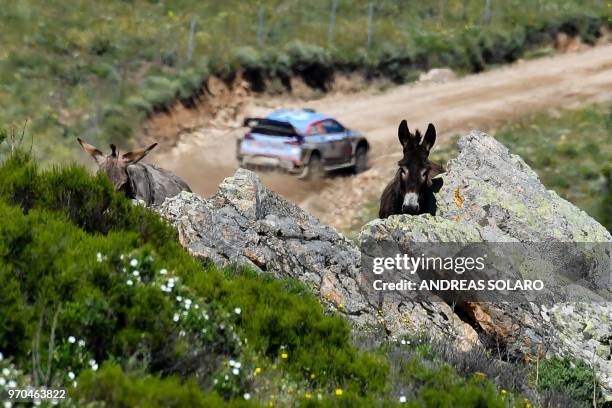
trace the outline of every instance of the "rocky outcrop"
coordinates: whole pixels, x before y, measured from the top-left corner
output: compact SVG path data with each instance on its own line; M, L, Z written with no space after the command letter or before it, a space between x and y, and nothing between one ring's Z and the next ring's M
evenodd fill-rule
M374 256L392 256L424 243L452 242L459 245L477 242L512 243L519 245L530 242L612 242L609 232L586 214L544 187L536 175L520 157L510 155L505 147L483 133L474 132L459 140L460 156L449 163L443 186L437 196L437 216L393 216L385 220L375 220L363 227L357 244L348 240L336 231L264 187L254 173L241 169L222 183L217 193L207 200L187 191L167 200L157 210L177 227L181 242L195 256L209 259L219 266L234 264L246 266L279 277L293 277L308 285L328 307L342 314L361 330L379 331L390 336L399 336L424 330L434 335L447 335L459 340L464 347L496 341L493 346L515 356L527 359L548 355L569 354L596 366L605 390L612 395L610 348L611 337L609 292L595 295L592 302L577 302L540 305L535 302L480 303L467 301L460 304L450 303L434 296L418 300L399 296L384 296L371 291L371 261ZM549 268L574 260L574 253L546 253L534 246L537 259ZM588 290L575 284L569 292L582 295ZM607 265L598 263L599 272ZM584 249L577 256L585 256Z
M490 248L515 248L515 256L521 256L519 274L530 270L540 277L547 272L554 271L548 278L553 284L567 275L568 266L595 258L594 267L601 290L596 294L583 285L572 281L559 286L555 295L565 295L571 302L534 301L487 303L464 302L455 306L455 310L474 328L483 342L487 339L502 344L507 353L526 359L562 354L580 358L596 367L608 398L612 397L612 363L610 356L612 333L612 304L610 300L610 253L612 238L607 230L585 213L543 186L537 176L521 158L510 154L507 148L483 133L473 132L459 140L459 156L448 163L447 172L443 177L444 184L437 195L437 216L394 216L384 220L373 220L362 229L359 240L363 254L362 263L374 256L393 256L398 252L409 252L422 243L465 243L459 247L467 248L469 243L490 243Z
M209 258L219 267L230 264L245 266L279 277L293 277L305 283L330 302L342 307L344 311L362 323L375 321L366 299L361 296L356 282L360 269L360 253L356 246L329 226L325 225L275 193L264 188L256 174L240 168L233 176L224 180L216 194L208 200L194 194L185 192L167 201L157 210L177 227L181 243L196 257Z
M372 297L365 291L361 266L361 254L357 245L340 234L332 227L323 224L295 205L285 200L277 194L264 188L256 174L240 168L234 176L225 179L213 197L205 199L196 194L185 192L165 201L157 210L177 228L180 241L194 256L211 260L219 267L231 264L250 267L277 277L293 277L308 285L328 306L343 314L355 325L364 330L381 330L394 336L427 328L436 333L449 333L455 337L473 342L479 341L476 332L456 315L448 304L437 302L425 302L410 304L391 304ZM404 311L410 309L409 322Z

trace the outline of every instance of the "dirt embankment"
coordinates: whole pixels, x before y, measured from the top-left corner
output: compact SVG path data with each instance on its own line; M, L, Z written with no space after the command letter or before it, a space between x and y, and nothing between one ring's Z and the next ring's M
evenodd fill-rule
M602 45L595 48L528 61L522 61L486 72L442 83L419 82L382 91L372 88L358 92L338 92L315 99L316 95L261 97L250 96L246 87L215 83L210 93L224 95L206 108L186 109L157 117L149 125L149 137L156 137L152 129L168 126L182 129L180 138L174 147L158 152L150 160L174 171L185 178L196 192L206 195L213 194L222 178L232 174L236 168L235 153L235 139L241 133L240 122L244 116L263 114L276 107L309 107L332 114L347 126L365 132L372 144L371 169L355 177L338 176L316 184L308 184L280 174L265 174L263 178L265 184L318 216L324 221L340 228L346 228L368 199L378 195L393 172L400 151L396 136L397 126L401 119L407 119L410 127L423 129L431 121L438 130L438 144L444 143L450 136L475 128L485 129L526 113L612 100L612 45Z

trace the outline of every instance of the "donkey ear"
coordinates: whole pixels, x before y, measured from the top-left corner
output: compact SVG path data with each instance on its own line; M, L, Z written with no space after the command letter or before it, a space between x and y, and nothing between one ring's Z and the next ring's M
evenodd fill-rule
M410 139L410 134L408 126L406 120L402 120L399 126L398 131L398 137L401 144L404 148L406 146Z
M94 146L83 141L79 138L77 138L78 143L79 143L83 150L89 154L96 162L99 165L103 162L105 158L103 153L98 149Z
M426 131L425 135L423 139L422 146L425 147L428 152L430 151L434 144L436 139L436 130L433 124L430 123Z
M141 160L152 150L158 145L155 143L146 148L142 148L133 150L122 155L122 159L128 163L126 164L135 164Z

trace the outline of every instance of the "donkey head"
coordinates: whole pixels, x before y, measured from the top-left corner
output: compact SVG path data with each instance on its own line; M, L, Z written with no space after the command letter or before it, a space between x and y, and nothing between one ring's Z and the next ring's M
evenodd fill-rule
M398 133L399 140L403 148L403 158L398 162L399 168L396 175L399 186L399 192L403 198L402 211L403 213L416 215L421 213L421 209L426 189L432 185L432 179L442 171L440 166L428 160L429 153L435 142L436 136L436 131L434 126L430 123L423 138L418 130L414 134L410 133L406 120L402 120L399 126Z
M100 172L104 172L110 179L116 191L129 191L127 167L140 161L153 149L157 146L157 142L146 148L135 149L120 156L118 150L114 144L110 145L112 153L106 156L98 149L94 146L84 142L80 138L77 139L83 150L93 157L98 165Z

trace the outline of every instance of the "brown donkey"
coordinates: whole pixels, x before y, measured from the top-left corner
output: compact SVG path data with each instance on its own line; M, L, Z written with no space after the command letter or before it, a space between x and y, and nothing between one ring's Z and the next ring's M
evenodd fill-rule
M115 145L111 144L111 154L106 156L94 146L77 139L83 150L93 157L99 167L99 171L104 173L108 176L116 191L122 191L130 198L142 201L148 206L161 204L166 198L173 197L182 191L191 191L188 185L180 178L171 172L149 164L138 163L158 145L155 143L146 148L137 149L126 153L120 156L118 150Z
M430 123L423 138L418 130L414 134L410 133L406 120L401 121L398 131L398 137L403 149L403 157L398 163L399 167L394 177L386 187L381 196L380 202L379 217L384 218L396 214L409 214L416 215L426 213L434 215L436 210L434 193L441 188L442 179L432 179L443 171L443 167L428 160L428 156L436 138L436 129Z

